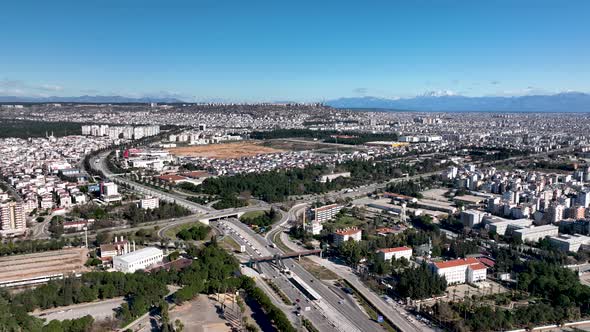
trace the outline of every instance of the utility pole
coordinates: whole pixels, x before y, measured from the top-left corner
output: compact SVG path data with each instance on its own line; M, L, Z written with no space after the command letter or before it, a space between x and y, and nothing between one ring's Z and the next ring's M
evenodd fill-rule
M88 243L88 232L87 234L88 227L86 226L84 227L85 235L85 244L87 249L89 248Z

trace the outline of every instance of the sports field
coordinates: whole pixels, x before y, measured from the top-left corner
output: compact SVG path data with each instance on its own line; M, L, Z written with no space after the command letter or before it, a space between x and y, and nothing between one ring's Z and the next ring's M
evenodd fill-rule
M258 142L231 142L233 143L212 144L206 145L188 146L172 148L166 149L172 154L178 156L199 157L203 157L219 159L230 159L253 156L261 154L268 154L272 153L283 152L284 150L265 146Z

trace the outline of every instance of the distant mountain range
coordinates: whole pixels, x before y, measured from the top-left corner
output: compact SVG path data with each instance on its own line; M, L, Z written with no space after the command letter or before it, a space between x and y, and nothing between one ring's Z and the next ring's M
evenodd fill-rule
M13 96L0 96L0 102L9 103L21 102L44 103L50 103L48 102L57 103L61 102L64 103L148 103L152 102L163 103L182 103L183 101L175 98L161 97L150 98L146 97L137 98L118 96L95 96L83 95L85 96L71 97L60 97L56 96L46 97L35 97Z
M326 105L338 108L369 109L422 111L437 111L460 112L474 111L515 112L590 112L590 94L575 92L568 92L551 95L535 95L512 97L469 97L453 94L447 91L437 91L410 98L391 99L375 97L354 97L342 98L326 101ZM51 103L148 103L152 102L163 103L184 103L180 99L169 97L146 97L136 98L120 96L93 96L85 95L76 97L59 97L55 96L45 97L0 96L0 103Z
M536 95L513 97L470 97L441 93L429 93L412 98L398 99L392 99L373 97L361 97L341 98L324 102L329 106L340 108L380 109L399 110L464 112L473 111L538 112L590 112L590 95L578 92L567 92L553 95Z

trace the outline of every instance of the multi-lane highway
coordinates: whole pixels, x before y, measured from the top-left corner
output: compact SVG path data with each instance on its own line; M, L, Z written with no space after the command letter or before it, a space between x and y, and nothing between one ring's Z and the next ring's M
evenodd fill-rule
M292 274L296 275L322 297L320 301L309 301L315 309L304 313L315 324L320 324L317 328L322 331L329 330L330 326L338 331L377 331L383 328L377 322L373 321L365 314L360 306L347 294L335 287L318 279L306 270L294 259L286 259L282 261ZM255 233L245 225L235 219L227 219L222 225L232 230L227 234L239 242L245 243L247 248L253 249L253 257L277 255L283 253L280 249L271 247L272 240ZM274 280L279 272L276 266L271 263L259 263L260 272ZM276 282L282 290L296 289L291 281L282 281ZM279 224L287 218L283 218Z

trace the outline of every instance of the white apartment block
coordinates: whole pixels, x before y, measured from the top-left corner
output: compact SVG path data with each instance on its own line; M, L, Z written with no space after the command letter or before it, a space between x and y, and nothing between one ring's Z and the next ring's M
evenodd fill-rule
M11 201L11 202L0 203L0 235L5 236L10 236L23 235L26 231L26 221L24 209L22 203L20 202Z
M464 259L459 259L448 261L431 263L431 267L435 273L445 278L448 284L461 284L466 282L473 283L485 280L487 276L487 268L475 258L466 258Z
M118 195L118 186L114 183L110 182L106 182L102 184L102 194L105 196L111 196Z
M483 218L486 214L487 213L475 210L467 210L462 212L461 213L461 223L466 226L468 227L472 227L479 224L483 221Z
M147 197L145 198L140 200L140 208L145 209L155 209L159 207L159 199L156 197Z
M342 208L342 206L337 204L329 204L331 205L326 205L312 209L311 210L313 219L317 222L322 223L331 219L334 218L337 214Z
M412 248L406 247L397 247L393 248L389 248L379 249L377 251L379 258L385 261L391 260L392 259L400 259L403 257L410 261L411 258L413 253Z

